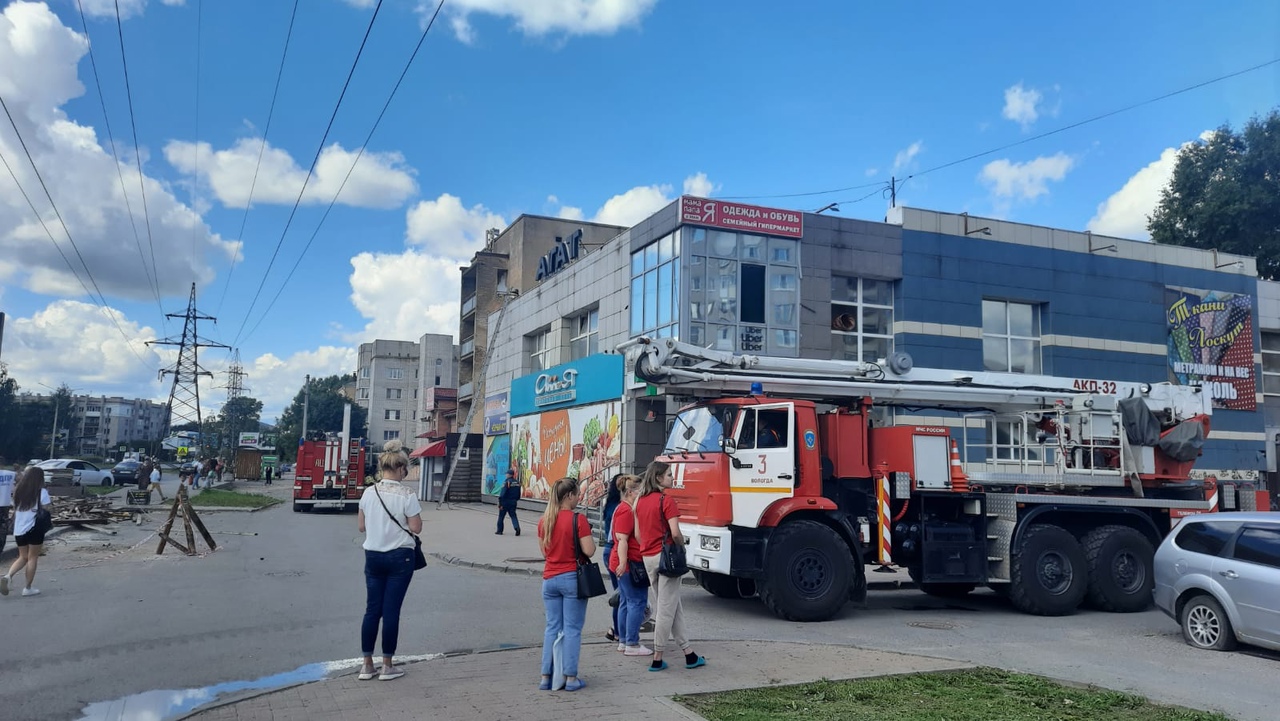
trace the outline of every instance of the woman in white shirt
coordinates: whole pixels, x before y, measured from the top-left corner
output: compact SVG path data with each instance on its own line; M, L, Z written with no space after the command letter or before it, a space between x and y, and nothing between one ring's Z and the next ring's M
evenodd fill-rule
M30 466L24 470L13 490L14 528L15 541L18 548L18 556L6 574L0 577L0 595L8 595L12 576L25 568L26 584L22 592L23 597L34 596L40 593L33 585L45 533L34 529L38 507L51 504L51 500L44 486L44 473L41 468Z
M360 502L358 516L359 530L366 534L364 543L367 602L361 633L363 664L358 679L392 680L405 674L392 664L397 645L401 607L414 571L415 535L422 530L421 508L415 493L400 482L408 475L408 454L397 439L386 443L379 460L382 481L366 487ZM382 628L383 665L379 671L374 668L373 654L380 621Z

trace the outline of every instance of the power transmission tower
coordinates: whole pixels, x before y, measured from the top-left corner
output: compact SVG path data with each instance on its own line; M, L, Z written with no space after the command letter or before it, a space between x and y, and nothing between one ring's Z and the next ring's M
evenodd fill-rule
M244 396L251 389L244 384L244 379L247 375L240 359L239 349L234 349L226 372L227 380L225 388L227 400L223 407L222 418L224 436L222 440L223 448L230 446L232 454L232 467L234 468L240 428L241 417L238 410L233 405L233 401Z
M196 286L193 282L187 312L180 314L174 313L166 314L166 318L183 319L184 323L181 337L149 341L148 345L178 346L178 359L173 367L161 369L159 377L163 380L166 375L174 376L170 396L167 405L161 440L166 439L174 426L193 422L202 434L201 441L203 445L203 421L201 413L198 382L201 376L212 377L212 373L201 368L198 362L198 350L202 347L230 348L224 344L201 340L198 331L198 321L205 320L216 322L216 318L200 313L196 307Z

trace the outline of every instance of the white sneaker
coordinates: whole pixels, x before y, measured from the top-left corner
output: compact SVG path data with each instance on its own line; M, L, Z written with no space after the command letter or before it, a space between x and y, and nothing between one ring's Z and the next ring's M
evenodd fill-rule
M39 590L34 588L28 587L29 588L24 588L21 595L25 597L30 596L35 596L40 594Z
M629 646L625 648L624 655L629 656L649 656L653 654L653 650L643 645L639 645L637 646Z
M626 648L625 644L621 642L619 642L616 649L619 652L624 652Z
M9 593L10 587L10 578L8 575L0 576L0 595L5 595L6 597Z

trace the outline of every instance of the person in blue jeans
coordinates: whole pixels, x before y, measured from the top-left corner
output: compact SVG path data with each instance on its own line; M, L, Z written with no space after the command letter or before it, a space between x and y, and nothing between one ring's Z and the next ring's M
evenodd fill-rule
M513 469L508 469L505 479L499 495L499 513L498 517L496 535L504 535L504 517L509 515L516 537L521 534L519 521L516 514L517 505L521 495L521 485Z
M621 476L623 490L611 524L612 536L616 544L612 554L606 558L612 573L619 581L621 596L617 611L619 643L618 650L629 656L648 656L652 654L652 650L640 644L639 635L645 614L649 583L637 584L630 571L630 565L637 565L643 569L643 560L636 531L634 505L639 496L643 483L640 477L633 475Z
M625 474L614 474L607 487L605 502L602 515L603 525L603 549L602 554L612 587L616 591L620 589L618 579L609 560L615 543L612 531L612 524L614 513L621 501L621 491L624 484ZM619 624L619 613L622 603L620 596L618 605L614 606L612 610L612 624L606 635L607 640L620 644L618 650L622 652L621 631Z
M397 649L401 608L414 572L415 535L422 531L421 509L416 493L401 483L408 473L408 457L399 440L388 441L379 459L382 480L365 488L360 501L358 517L359 530L366 534L364 543L367 602L361 628L362 664L358 680L393 680L404 675L404 671L392 662ZM381 669L374 669L373 654L381 623L383 660Z
M562 477L553 486L547 508L538 524L539 545L545 559L542 592L546 615L546 624L542 657L540 690L553 690L553 652L556 641L561 635L562 667L557 672L565 677L564 691L576 691L587 685L578 675L582 630L586 617L587 599L579 598L577 590L577 555L579 551L588 558L595 554L595 545L586 516L575 512L579 497L577 480Z

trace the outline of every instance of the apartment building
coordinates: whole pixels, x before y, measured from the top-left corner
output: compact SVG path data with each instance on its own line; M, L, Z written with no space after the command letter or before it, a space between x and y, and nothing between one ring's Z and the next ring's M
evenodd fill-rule
M416 431L417 399L420 377L420 346L419 342L379 339L359 345L356 383L356 402L367 411L367 427L364 435L375 449L388 440L399 439L409 448L413 448Z

